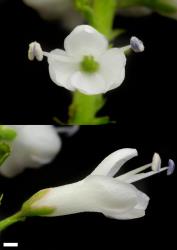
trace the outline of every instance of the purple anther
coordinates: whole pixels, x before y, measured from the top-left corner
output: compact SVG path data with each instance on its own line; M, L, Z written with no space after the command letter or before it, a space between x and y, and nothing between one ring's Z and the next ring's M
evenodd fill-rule
M168 163L168 167L167 174L168 176L172 175L175 169L175 164L173 160L169 159Z
M131 36L130 43L131 47L133 51L137 53L145 51L144 50L144 46L143 42L139 39L137 37L133 36L132 38Z

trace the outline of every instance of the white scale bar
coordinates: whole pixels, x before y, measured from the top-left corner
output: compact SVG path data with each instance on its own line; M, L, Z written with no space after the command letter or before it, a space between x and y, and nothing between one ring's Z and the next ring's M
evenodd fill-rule
M3 247L18 247L18 243L3 243Z

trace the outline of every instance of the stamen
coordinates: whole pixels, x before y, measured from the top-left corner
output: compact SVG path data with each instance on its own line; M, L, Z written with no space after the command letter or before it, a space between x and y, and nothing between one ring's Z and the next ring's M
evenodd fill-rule
M133 176L126 180L127 183L132 183L146 178L159 173L163 171L168 170L168 167L163 167L165 168L161 168L158 172L152 171L145 173L138 174Z
M145 48L144 49L144 45L143 42L139 39L137 37L133 36L132 38L131 36L130 42L131 48L134 52L138 53L143 52Z
M131 47L132 46L128 45L126 46L125 46L121 48L120 49L127 55L132 51L131 48Z
M154 153L152 161L152 170L155 171L159 171L161 167L161 159L158 153Z
M43 51L43 55L47 57L49 57L50 53L48 52Z
M55 60L57 60L61 62L74 63L77 61L75 60L74 62L74 59L70 57L69 57L66 55L54 54L47 52L43 51L43 56L46 56L48 58L49 57Z
M41 46L38 42L33 42L29 44L28 57L28 59L32 61L36 58L38 61L42 61L43 59L43 52Z
M168 166L167 174L168 176L172 175L175 169L175 164L173 160L169 159Z
M38 61L42 61L44 56L48 58L50 55L50 59L51 57L55 60L58 60L64 62L72 62L73 64L73 60L65 55L56 54L52 54L48 52L43 51L40 44L37 42L33 42L29 44L28 57L28 59L32 61L36 58Z
M152 163L148 163L150 164L147 164L138 168L128 172L122 175L117 177L116 179L123 180L125 180L131 177L132 176L137 174L147 169L152 166Z
M129 172L120 176L116 177L115 179L120 181L124 181L128 183L132 183L138 181L156 174L164 171L167 170L167 175L171 175L174 171L175 167L175 165L174 161L170 159L168 163L168 166L166 167L161 168L161 159L159 155L160 154L155 153L153 156L153 158L152 163L148 164L145 165ZM151 171L144 173L139 173L145 170L150 167L152 168L152 171Z

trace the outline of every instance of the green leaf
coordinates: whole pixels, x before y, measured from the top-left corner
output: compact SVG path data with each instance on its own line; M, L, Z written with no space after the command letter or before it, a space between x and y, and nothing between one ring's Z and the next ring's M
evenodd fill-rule
M5 143L0 143L0 166L1 166L10 154L11 150L10 151L10 146Z
M9 141L10 141L14 140L17 134L16 135L16 131L9 127L4 125L0 125L0 140Z

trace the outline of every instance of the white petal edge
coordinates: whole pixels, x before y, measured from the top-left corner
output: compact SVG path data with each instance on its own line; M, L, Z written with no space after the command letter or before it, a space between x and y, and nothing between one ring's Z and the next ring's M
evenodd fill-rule
M144 193L143 192L138 190L139 189L136 189L137 193L138 201L137 205L134 207L137 209L141 209L146 210L149 203L150 198Z
M105 158L97 167L91 174L92 175L98 175L113 176L117 173L124 163L125 163L132 158L138 155L138 153L136 149L126 148L122 149L120 149L114 152Z
M132 209L128 212L121 214L104 214L106 217L119 220L127 220L140 218L145 216L145 210L141 209L138 209L134 208Z
M72 56L76 58L81 58L86 55L91 55L96 57L100 55L105 52L108 47L108 42L106 38L94 28L88 25L80 25L75 28L65 39L64 43L64 47L68 55Z

